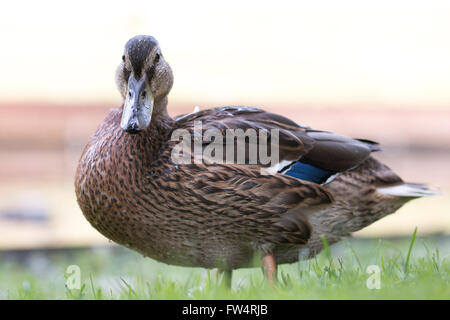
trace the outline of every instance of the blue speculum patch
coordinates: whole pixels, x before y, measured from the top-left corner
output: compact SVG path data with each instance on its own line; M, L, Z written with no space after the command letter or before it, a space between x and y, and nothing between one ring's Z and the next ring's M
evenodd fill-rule
M304 180L316 183L324 183L333 173L329 171L321 169L309 164L303 163L299 161L290 166L288 170L284 172L284 174Z

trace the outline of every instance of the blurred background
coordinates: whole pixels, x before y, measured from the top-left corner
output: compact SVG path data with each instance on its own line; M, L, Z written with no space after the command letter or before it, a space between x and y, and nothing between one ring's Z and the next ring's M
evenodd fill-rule
M158 39L165 57L173 69L175 80L169 99L170 115L192 112L196 105L201 109L232 104L251 105L282 114L298 122L315 128L380 142L385 151L376 155L407 181L427 183L439 189L443 195L410 202L396 213L355 234L355 237L378 237L411 235L416 225L421 235L450 233L450 36L450 2L446 1L305 1L280 2L266 1L146 1L121 2L101 1L79 1L72 3L50 1L10 2L0 11L0 249L16 249L90 246L108 244L107 240L90 226L77 206L73 183L75 171L82 149L110 108L119 107L122 101L115 86L114 75L126 41L135 34L151 34Z

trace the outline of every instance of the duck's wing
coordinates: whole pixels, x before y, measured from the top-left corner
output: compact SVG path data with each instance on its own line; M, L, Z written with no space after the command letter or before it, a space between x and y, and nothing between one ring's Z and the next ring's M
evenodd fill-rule
M262 251L270 250L270 245L285 244L297 245L306 243L311 236L312 228L308 220L308 214L327 208L333 201L333 196L323 186L294 178L287 175L261 175L257 166L251 165L246 166L231 164L216 164L212 165L200 164L190 164L177 166L177 174L186 178L182 190L183 194L182 198L188 200L188 205L197 216L207 216L210 221L209 230L216 229L227 230L230 236L234 235L238 238L247 240Z
M208 130L218 130L224 138L229 130L236 130L240 129L245 132L249 129L253 129L258 133L263 132L267 134L268 144L272 141L273 128L279 130L279 149L280 161L285 160L295 160L310 151L314 143L313 139L307 136L305 132L306 127L300 126L289 119L282 116L251 107L238 107L232 106L219 108L204 110L190 114L181 116L175 119L179 127L194 132L194 125L201 122L202 128L202 134ZM252 142L246 141L247 146Z
M266 112L260 109L249 107L230 106L220 108L204 110L179 117L175 119L179 127L194 133L195 123L202 123L202 133L209 129L219 130L224 137L228 129L240 129L244 131L251 129L267 134L269 144L272 140L274 129L278 131L279 162L271 165L279 172L286 171L300 160L304 164L311 166L320 170L324 170L332 174L344 171L355 167L368 158L371 152L380 150L377 143L369 140L355 139L342 136L329 132L316 130L300 125L285 117L274 113ZM251 142L249 138L246 142L246 150L249 150ZM301 170L310 172L310 168L301 167Z
M214 220L218 228L233 226L238 229L239 237L246 237L264 251L264 244L305 244L310 237L312 230L307 218L309 213L324 209L333 203L333 196L327 189L319 184L287 174L261 175L260 165L223 164L191 163L177 166L177 174L187 179L182 192L187 193L183 198L189 199L189 204L194 208L201 208L199 215L207 214L217 216ZM202 135L209 129L218 130L225 137L227 129L249 129L262 130L271 138L272 129L277 129L279 133L280 162L293 163L309 155L308 160L318 162L325 157L327 149L330 162L335 157L340 158L334 154L351 150L350 146L338 146L348 144L358 146L367 144L353 139L334 136L330 133L316 131L300 125L285 117L254 108L244 107L225 107L196 112L176 118L177 128L190 132L191 142L195 143L196 130L195 126L201 124ZM358 161L349 162L344 168L353 167ZM324 162L325 167L329 168L331 164ZM239 219L239 224L234 223ZM232 228L229 232L235 232Z

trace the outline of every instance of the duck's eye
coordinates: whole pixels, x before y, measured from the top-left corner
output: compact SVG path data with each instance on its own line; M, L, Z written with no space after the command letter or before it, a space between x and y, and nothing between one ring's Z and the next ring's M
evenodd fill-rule
M154 64L158 63L158 62L160 59L160 53L157 53L154 60Z
M125 55L122 55L122 61L125 62Z

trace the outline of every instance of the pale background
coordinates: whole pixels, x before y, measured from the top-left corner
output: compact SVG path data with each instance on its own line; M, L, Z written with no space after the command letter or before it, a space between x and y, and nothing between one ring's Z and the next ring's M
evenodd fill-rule
M51 1L3 3L0 13L0 247L57 246L107 242L84 219L76 204L73 188L74 169L84 144L109 108L120 106L120 97L115 87L114 75L126 41L135 34L151 34L159 40L164 55L174 71L175 81L169 100L170 114L190 112L198 104L201 108L233 104L252 105L283 114L306 125L381 142L386 152L378 156L407 180L428 183L440 189L443 196L413 201L396 213L360 232L356 236L410 235L417 225L421 234L450 232L450 169L450 1L278 1L148 1L79 1L72 3Z
M196 101L239 103L252 102L302 104L306 103L349 104L369 103L448 106L450 99L450 1L393 1L389 0L373 1L348 0L340 1L279 1L276 5L271 1L146 1L79 1L72 3L52 1L9 2L3 5L0 15L1 60L0 97L5 100L20 101L83 101L119 102L113 79L115 67L120 61L124 43L134 34L152 34L160 41L163 53L175 71L176 79L171 96L173 101Z

